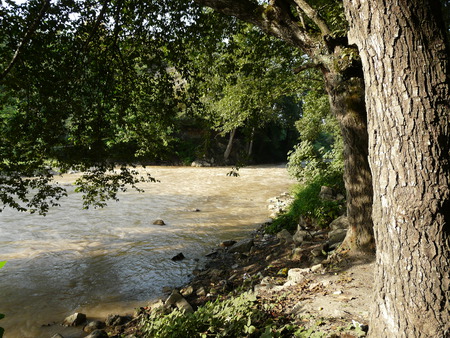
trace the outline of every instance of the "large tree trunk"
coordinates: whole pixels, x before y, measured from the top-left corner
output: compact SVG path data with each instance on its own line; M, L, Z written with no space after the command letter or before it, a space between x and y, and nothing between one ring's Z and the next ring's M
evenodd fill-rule
M345 0L346 13L351 25L351 41L358 45L364 69L369 127L369 155L374 185L373 219L377 249L376 259L375 300L370 327L370 336L375 337L450 337L450 197L449 184L450 116L449 53L445 41L445 29L442 24L440 0L397 0L389 1L367 0Z
M332 113L337 117L343 138L344 150L344 179L347 195L347 215L350 226L344 242L341 246L341 250L374 252L375 247L372 218L372 177L368 161L368 146L367 119L364 98L364 88L363 79L359 77L351 77L347 78L341 73L334 73L324 69L323 72L326 89L328 93Z

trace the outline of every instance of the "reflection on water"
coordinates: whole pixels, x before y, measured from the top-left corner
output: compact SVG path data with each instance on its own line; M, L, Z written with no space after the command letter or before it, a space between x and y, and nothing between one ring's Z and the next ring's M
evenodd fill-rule
M67 338L80 336L79 329L65 329L58 325L41 326L61 321L65 316L77 311L85 313L92 319L114 313L127 312L161 295L161 289L165 286L180 286L188 281L192 270L202 266L205 253L222 240L242 238L268 217L266 199L289 189L292 183L283 167L257 167L240 168L240 177L227 177L228 168L148 167L147 171L161 182L143 184L146 193L128 192L121 195L119 203L111 202L107 208L96 210L81 210L81 199L70 184L75 178L73 174L59 179L69 192L69 197L62 202L62 206L53 210L45 217L20 213L10 210L0 213L0 260L8 260L8 264L0 271L0 312L7 315L0 323L6 330L5 338L22 337L50 337L58 331ZM170 258L181 251L187 259L174 263ZM153 225L153 220L160 218L166 222L166 226Z

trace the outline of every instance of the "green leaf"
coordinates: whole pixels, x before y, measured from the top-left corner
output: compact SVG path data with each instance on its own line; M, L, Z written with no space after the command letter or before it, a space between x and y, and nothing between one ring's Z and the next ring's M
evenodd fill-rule
M0 261L0 269L5 265L7 261ZM0 318L1 320L1 316Z

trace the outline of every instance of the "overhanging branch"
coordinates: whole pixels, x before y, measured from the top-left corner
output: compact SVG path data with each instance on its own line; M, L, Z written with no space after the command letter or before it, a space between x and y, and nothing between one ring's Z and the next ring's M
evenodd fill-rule
M330 35L331 32L327 24L320 16L318 12L305 1L303 0L293 0L302 11L317 25L321 32L323 36L328 35Z
M38 15L26 32L22 40L19 44L10 62L4 71L0 75L0 80L3 80L5 76L9 73L18 59L21 51L25 45L29 42L32 36L36 30L40 22L45 14L47 10L50 5L50 0L44 0L42 6Z

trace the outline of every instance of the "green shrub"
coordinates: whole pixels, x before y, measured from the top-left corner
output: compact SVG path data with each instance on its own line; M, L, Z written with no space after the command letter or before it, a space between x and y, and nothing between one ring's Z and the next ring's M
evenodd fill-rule
M296 230L300 216L311 220L314 219L317 226L324 227L328 225L330 221L336 218L341 212L343 207L344 201L331 201L320 199L319 194L322 186L326 186L331 187L335 191L343 194L345 190L342 176L340 172L336 172L322 176L318 176L308 183L299 184L294 193L294 201L289 207L286 213L282 214L275 219L271 225L265 230L269 233L276 233L285 228L291 232Z
M174 338L177 337L205 337L213 335L215 337L243 337L253 333L256 329L254 324L261 321L264 317L264 313L258 310L254 298L245 293L237 297L224 300L219 299L213 302L208 302L193 313L185 313L178 310L175 310L168 314L163 314L153 311L147 318L143 319L140 326L143 336L148 337Z
M225 299L218 299L213 302L209 302L199 308L193 313L185 313L178 310L175 310L168 314L155 311L143 318L140 323L139 336L145 337L166 338L191 337L268 337L280 337L293 332L299 328L294 325L287 325L270 320L270 315L259 307L259 306L253 293L242 293L241 295Z

